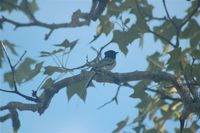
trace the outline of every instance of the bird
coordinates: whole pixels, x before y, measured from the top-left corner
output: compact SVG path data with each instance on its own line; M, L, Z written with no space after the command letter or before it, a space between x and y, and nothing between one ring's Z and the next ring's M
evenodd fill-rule
M96 21L103 12L105 9L109 1L110 0L92 0L92 4L90 12L91 19L94 21Z
M104 70L111 71L116 65L116 56L118 52L116 52L113 50L109 50L104 53L105 57L103 59L96 63L92 66L92 70L96 70L94 71L99 70Z
M85 85L86 88L90 86L92 86L92 81L96 74L100 73L99 72L101 73L102 69L104 71L111 71L116 65L116 56L118 52L116 52L113 50L109 50L104 53L104 58L101 60L93 64L92 65L91 67L93 68L89 71L91 72L89 76L87 76L89 77L84 80L87 81Z

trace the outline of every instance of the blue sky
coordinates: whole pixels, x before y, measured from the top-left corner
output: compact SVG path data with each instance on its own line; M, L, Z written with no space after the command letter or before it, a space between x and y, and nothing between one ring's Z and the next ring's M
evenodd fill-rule
M57 94L55 96L46 112L41 117L39 114L31 112L19 112L21 123L20 133L42 133L46 132L51 133L64 133L68 132L73 133L109 133L116 127L116 123L128 116L134 119L137 115L137 110L133 107L140 101L137 99L133 99L128 96L134 91L129 88L121 88L119 95L119 104L117 105L113 103L106 106L100 110L96 109L114 96L118 86L111 84L105 84L95 83L96 87L94 88L89 88L86 102L81 101L76 95L68 102L66 95L66 90L65 88ZM67 66L70 67L75 67L84 64L87 56L91 59L95 56L95 52L89 47L93 46L97 49L111 40L111 35L107 37L103 36L98 40L92 44L88 44L92 39L96 31L97 22L92 22L90 26L86 26L78 28L59 29L55 31L47 41L44 41L44 35L49 32L47 29L35 27L27 28L20 28L13 32L13 26L9 24L4 24L4 30L0 32L0 39L7 39L16 44L18 52L22 54L26 49L28 53L26 54L37 60L45 60L47 64L56 65L52 59L39 58L39 52L42 50L52 50L55 48L51 45L60 43L67 38L67 39L71 41L79 39L78 45L75 48L70 55ZM36 13L36 17L40 20L46 22L54 22L56 23L69 21L71 14L78 9L88 12L92 1L88 0L83 1L81 0L37 0L40 10ZM139 48L139 41L134 41L129 47L129 52L126 56L121 53L117 54L117 59L118 63L113 72L128 72L138 70L145 70L147 63L145 60L147 55L149 55L158 50L158 51L162 49L160 42L154 43L153 36L148 34L145 37L143 49ZM172 15L177 15L182 17L184 11L189 4L187 2L183 2L179 0L167 0L167 5ZM32 89L38 86L41 81L41 77L37 77L30 82L19 87L21 91L30 94ZM15 95L0 92L0 105L4 105L10 101L14 100L19 101L26 102L25 100ZM25 21L27 20L21 12L9 14L7 13L0 13L0 14L18 21ZM149 3L153 3L157 8L154 13L159 16L165 15L161 1L155 0L150 0ZM9 121L0 124L0 132L5 133L11 133L12 131L11 121ZM7 84L3 82L2 75L5 71L8 71L8 64L6 60L0 73L0 88L8 88ZM105 50L112 49L119 51L119 50L116 44L111 44ZM15 62L18 59L14 56L10 58ZM64 76L72 76L72 74L68 74ZM7 112L0 112L1 115ZM131 129L131 127L127 127L127 129Z

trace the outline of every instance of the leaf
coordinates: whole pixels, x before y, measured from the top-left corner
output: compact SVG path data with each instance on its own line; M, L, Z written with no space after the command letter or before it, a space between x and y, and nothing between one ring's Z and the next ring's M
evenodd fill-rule
M176 30L174 26L172 25L170 21L165 21L162 25L158 26L155 26L154 28L154 32L155 32L161 36L165 37L167 40L171 41L171 40L176 34ZM171 19L178 25L182 23L182 20L180 19L176 19L178 18L174 17ZM161 42L163 42L163 44L167 44L167 42L165 40L161 39ZM155 41L157 41L157 39L160 39L156 36L154 36Z
M92 85L92 83L91 85L92 79L94 75L94 73L93 72L89 73L87 72L86 74L85 71L82 71L81 74L83 76L79 81L75 81L74 83L68 85L67 87L67 91L66 91L68 98L69 101L76 93L84 102L86 100L87 90L88 87Z
M180 37L185 39L189 39L190 41L190 43L191 47L196 48L199 44L200 46L200 27L198 23L195 19L191 19L189 22L189 23L186 28L185 28L183 32L181 32L181 36Z
M26 58L17 68L15 71L15 77L16 83L20 84L29 80L30 80L40 72L41 64L38 64L36 68L36 65L34 69L31 69L31 67L36 61L30 58ZM8 82L11 87L13 86L12 73L13 72L8 72L4 74L4 81Z
M46 74L50 76L56 72L60 72L58 73L62 72L60 73L68 71L67 70L67 69L55 66L47 66L43 68L45 69L44 74Z
M107 10L107 14L110 16L120 17L118 16L124 11L128 10L129 7L130 9L132 4L133 6L133 2L129 1L131 0L127 0L123 2L121 1L111 1L108 5Z
M139 35L137 32L135 25L131 25L133 26L127 31L123 31L117 30L113 31L113 42L117 43L121 51L126 55L128 52L128 47L127 49L128 44L132 43L133 41L141 37Z
M97 35L103 33L106 35L107 35L113 30L114 26L114 24L109 20L109 16L101 16L100 19L100 23L97 28L99 29L97 33Z
M200 50L196 49L195 48L192 52L192 56L196 59L200 59Z
M38 12L38 8L39 9L37 4L36 1L37 0L27 1L23 0L23 2L22 0L19 6L21 11L22 10L25 15L27 15L30 20L32 20L32 16L37 10Z
M14 55L18 55L15 49L15 45L12 43L6 40L7 41L4 41L6 45Z
M36 13L34 12L38 11L39 8L38 7L36 0L32 0L32 2L30 2L29 7L29 8L31 12L32 13Z
M6 0L6 2L1 2L0 7L0 11L8 11L10 13L14 10L16 10L17 2L17 0Z
M147 87L150 83L150 81L144 80L139 82L134 86L133 90L134 88L134 93L129 96L132 98L140 98L141 100L146 97L147 97L147 95L145 91Z
M149 65L147 70L152 71L161 71L163 69L164 65L164 63L158 59L161 57L161 54L157 52L156 52L152 55L147 57L147 61L149 62Z
M184 56L184 55L181 50L181 48L175 48L175 49L170 52L169 51L170 57L167 63L168 64L167 68L170 70L173 70L177 72L180 72L180 63L184 63L184 59L185 61ZM184 64L183 66L185 66Z
M166 44L162 47L164 47L163 50L162 54L163 53L164 54L168 54L168 52L172 50L173 47L169 44Z
M111 132L114 133L120 133L121 130L126 126L129 119L128 116L126 119L121 121L118 123L117 124L117 128L113 131Z
M18 55L16 51L15 46L14 44L6 40L4 41L3 41L6 48L8 48L11 52L13 54L17 56ZM2 65L2 60L4 56L4 52L2 48L2 46L0 43L0 68ZM0 25L1 25L1 24L0 23Z
M29 76L30 80L31 79L36 76L36 75L40 73L42 66L44 62L42 60L42 62L35 64L35 66L30 75Z
M51 56L57 54L61 52L64 52L64 49L59 49L55 50L51 51L53 52L41 51L40 53L40 57L46 57Z
M78 40L77 40L70 42L69 43L68 39L66 39L60 44L55 44L54 46L60 47L69 48L71 51L74 47L78 42Z
M46 89L52 85L53 85L54 81L52 78L48 78L44 83L41 88L42 88Z

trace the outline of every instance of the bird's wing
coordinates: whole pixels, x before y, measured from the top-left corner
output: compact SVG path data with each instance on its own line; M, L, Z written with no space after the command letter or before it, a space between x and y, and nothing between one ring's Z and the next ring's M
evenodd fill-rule
M103 59L97 63L92 67L95 69L99 69L103 68L107 66L113 65L115 61L112 59L109 58L105 58Z

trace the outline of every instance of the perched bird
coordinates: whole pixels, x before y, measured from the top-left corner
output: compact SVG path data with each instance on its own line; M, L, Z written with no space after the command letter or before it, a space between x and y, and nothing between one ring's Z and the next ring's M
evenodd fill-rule
M105 70L109 71L113 69L115 67L116 63L116 54L119 53L112 50L108 50L110 51L107 51L104 53L105 57L101 60L98 62L91 65L92 69L91 70L91 74L87 77L89 78L84 79L87 81L85 85L86 88L93 83L92 82L92 81L97 72L101 71L100 72L102 71L100 70Z
M90 12L91 19L94 21L96 21L103 12L105 9L109 1L110 0L92 0L92 4Z
M93 79L97 72L102 71L100 70L105 70L109 71L113 69L115 67L116 63L116 56L118 52L116 52L113 50L109 50L104 53L105 57L103 59L96 63L91 65L92 69L91 70L90 69L91 73L88 77L89 78L85 79L87 81L86 86L86 88L90 85Z
M111 70L115 67L116 63L116 54L119 53L112 50L108 50L110 51L107 51L104 53L105 57L101 60L92 66L93 70L106 70L110 71Z

